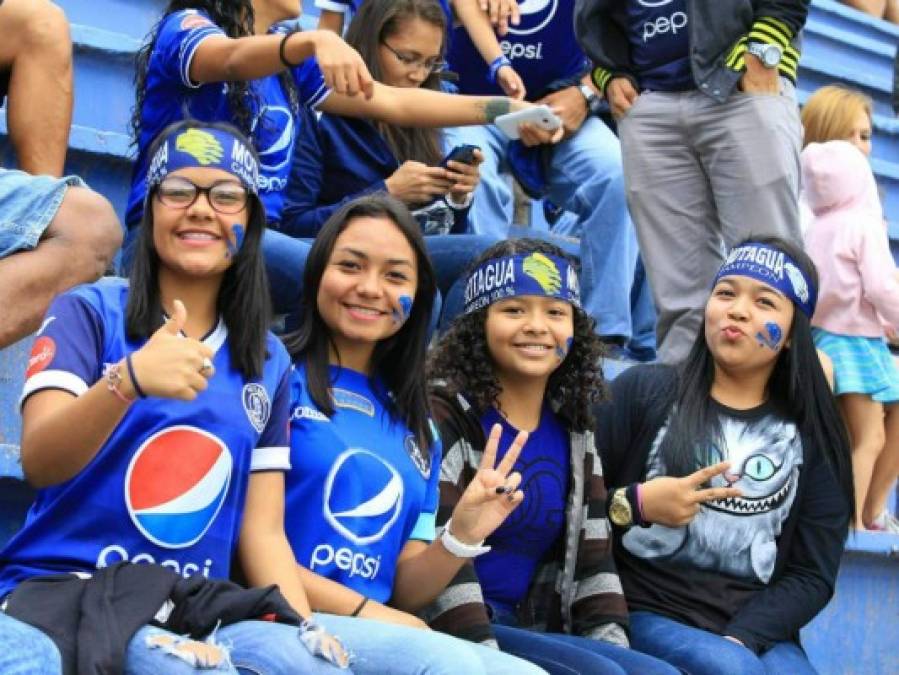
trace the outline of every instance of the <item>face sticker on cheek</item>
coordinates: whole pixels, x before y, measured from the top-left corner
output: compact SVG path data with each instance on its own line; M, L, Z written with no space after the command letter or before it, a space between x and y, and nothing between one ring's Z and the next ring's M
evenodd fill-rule
M573 342L573 337L568 337L565 342L564 347L559 345L556 346L556 354L560 361L564 360L571 349Z
M395 323L400 324L405 323L411 313L413 302L413 298L405 294L399 296L398 301L400 308L393 310L393 319Z
M760 346L769 348L775 351L780 347L783 335L782 330L778 324L774 322L767 322L765 325L766 334L759 331L756 336Z
M232 236L227 238L227 250L226 257L236 257L236 256L242 247L245 236L245 230L243 226L239 224L233 224L231 231Z

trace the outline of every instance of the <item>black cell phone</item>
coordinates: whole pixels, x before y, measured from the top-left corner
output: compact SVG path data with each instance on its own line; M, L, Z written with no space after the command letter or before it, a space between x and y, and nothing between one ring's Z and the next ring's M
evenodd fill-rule
M448 161L453 161L468 164L472 164L474 160L474 152L480 149L478 145L463 144L455 147L444 157L439 166L446 169Z

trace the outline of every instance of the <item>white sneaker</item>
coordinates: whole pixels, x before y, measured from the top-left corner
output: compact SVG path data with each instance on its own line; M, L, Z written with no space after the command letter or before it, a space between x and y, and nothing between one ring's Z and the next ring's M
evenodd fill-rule
M899 535L899 519L888 511L884 510L872 521L870 529L876 531L881 531Z

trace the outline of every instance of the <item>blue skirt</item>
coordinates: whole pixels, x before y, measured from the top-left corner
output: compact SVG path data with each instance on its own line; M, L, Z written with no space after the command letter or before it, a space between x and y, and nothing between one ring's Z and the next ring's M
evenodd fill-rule
M816 346L830 357L833 363L836 395L855 393L870 395L876 402L887 403L899 401L899 371L887 346L885 339L835 334L820 328L813 327L812 332Z

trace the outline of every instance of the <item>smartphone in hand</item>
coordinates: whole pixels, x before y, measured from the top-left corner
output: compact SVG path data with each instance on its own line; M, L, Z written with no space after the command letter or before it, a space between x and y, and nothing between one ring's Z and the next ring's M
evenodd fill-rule
M448 168L448 162L453 161L471 165L474 161L474 155L475 151L480 150L479 146L467 144L462 144L454 147L441 161L439 166L442 168Z
M499 116L494 120L494 124L510 139L515 140L521 138L518 130L519 124L528 123L534 124L547 131L554 131L560 127L562 123L561 119L546 105L538 105L533 107Z

